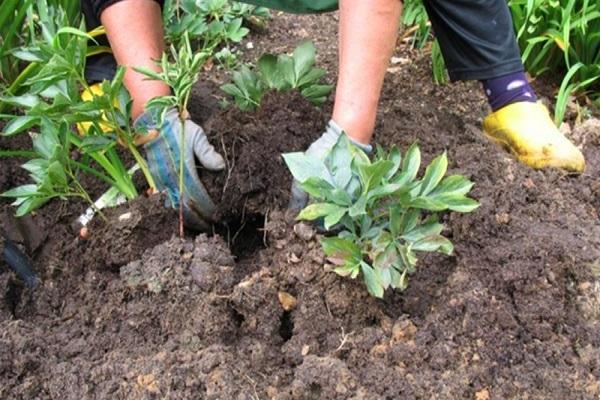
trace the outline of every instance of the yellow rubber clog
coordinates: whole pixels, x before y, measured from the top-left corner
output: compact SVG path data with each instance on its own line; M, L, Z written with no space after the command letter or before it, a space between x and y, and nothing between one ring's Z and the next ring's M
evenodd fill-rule
M582 154L557 128L553 122L546 107L540 103L518 102L506 106L486 117L483 123L484 133L493 141L514 155L521 162L535 169L540 169L549 167L560 168L571 172L582 173L585 167L585 161Z

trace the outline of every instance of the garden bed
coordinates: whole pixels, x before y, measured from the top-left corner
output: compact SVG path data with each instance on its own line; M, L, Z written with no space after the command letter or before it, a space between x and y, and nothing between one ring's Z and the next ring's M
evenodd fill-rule
M363 284L327 272L315 231L284 212L289 177L277 153L304 148L322 129L331 104L323 112L307 110L304 119L297 115L299 98L282 95L266 102L268 108L244 119L234 112L204 114L191 106L191 114L202 120L215 147L225 149L238 168L205 180L217 199L219 186L228 182L230 201L220 209L232 221L221 235L176 238L177 212L163 209L161 197L144 198L106 213L110 224L95 220L89 241L78 238L69 226L86 205L51 202L25 221L17 222L3 215L1 225L31 253L43 284L31 293L1 264L0 269L0 398L80 398L333 399L400 399L404 398L485 399L599 398L600 386L600 122L592 120L571 132L587 159L586 174L571 177L558 171L537 172L522 166L483 138L478 126L488 107L475 83L436 87L431 83L428 57L417 57L400 44L397 58L386 79L375 140L386 146L396 144L403 150L418 139L425 162L447 149L451 172L464 174L476 183L472 195L482 203L475 213L446 215L447 235L455 243L455 256L429 255L422 259L406 293L387 293L384 301L369 297ZM300 39L317 37L318 63L335 72L335 14L316 17L277 17L266 34L252 38L257 52L291 50ZM2 160L0 187L2 191L28 180L18 160ZM26 137L0 141L2 148L27 148ZM236 142L235 129L243 130L248 140ZM278 131L298 141L277 140ZM255 177L260 186L243 190ZM11 211L7 201L2 200L2 213ZM288 128L297 122L306 132ZM269 129L262 137L260 124Z

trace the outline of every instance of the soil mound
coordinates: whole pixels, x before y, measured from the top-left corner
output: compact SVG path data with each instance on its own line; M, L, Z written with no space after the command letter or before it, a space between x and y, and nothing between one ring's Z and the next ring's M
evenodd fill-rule
M244 112L232 107L210 118L204 126L210 141L227 160L227 169L221 173L203 172L201 178L218 207L218 220L230 221L240 219L243 215L264 214L269 210L285 208L289 200L289 194L292 178L280 154L295 151L304 151L322 133L326 122L323 113L297 92L285 93L269 92L263 98L260 109L255 112Z

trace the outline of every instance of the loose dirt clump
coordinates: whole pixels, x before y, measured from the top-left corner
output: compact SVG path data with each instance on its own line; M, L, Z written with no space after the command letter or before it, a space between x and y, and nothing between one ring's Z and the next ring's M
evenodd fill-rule
M206 122L205 127L210 140L226 159L228 168L222 173L203 172L201 178L218 207L217 220L239 220L243 215L264 214L269 210L283 208L287 205L292 178L284 164L281 154L293 151L303 151L321 134L326 122L323 113L297 92L285 93L269 92L263 98L260 109L255 112L245 112L232 108L215 115Z

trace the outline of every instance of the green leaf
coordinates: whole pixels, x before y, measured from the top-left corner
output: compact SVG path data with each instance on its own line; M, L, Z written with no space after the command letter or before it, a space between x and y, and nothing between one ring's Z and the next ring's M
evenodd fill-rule
M443 225L437 222L437 219L432 218L417 226L413 229L402 235L401 237L408 242L414 242L424 237L435 235L440 235L443 229Z
M346 209L337 205L328 203L315 203L309 205L302 210L297 217L298 220L314 220L321 217L325 217L333 213L338 213L342 210L346 211Z
M480 206L479 202L473 199L464 196L459 194L454 194L442 194L429 198L437 202L442 203L449 209L453 211L465 213L471 212Z
M67 177L64 171L62 165L58 161L54 161L49 164L48 171L48 175L53 185L60 188L66 188L68 185Z
M388 158L393 163L393 167L389 169L385 176L386 179L389 180L397 173L400 168L402 159L402 157L399 149L394 145L391 149Z
M417 197L406 202L403 202L403 205L407 207L422 209L432 211L442 211L447 209L448 207L445 202L440 201L436 198L428 197Z
M448 163L447 158L446 151L444 153L434 159L429 165L426 169L422 182L421 191L421 195L425 196L431 192L438 184L442 179L446 172Z
M348 210L348 209L344 207L340 207L336 210L332 211L326 215L324 221L324 225L325 229L329 230L332 226L336 225L344 216Z
M363 261L362 260L361 264L361 270L363 273L365 282L369 293L374 296L378 298L383 298L384 290L382 284L381 279L377 271L373 269L370 265Z
M292 57L283 54L278 56L278 71L281 77L281 86L276 89L284 91L296 87L295 71L294 66L294 61Z
M355 218L366 214L367 213L366 209L367 203L367 196L363 194L359 198L354 204L350 207L349 212L350 217Z
M309 72L315 61L316 50L314 44L310 41L305 41L296 47L293 53L294 70L295 82L296 88L301 77Z
M453 245L450 240L440 235L431 235L422 238L412 244L411 249L416 251L431 252L438 251L444 254L448 255L452 254L453 249Z
M444 178L439 184L431 193L432 197L439 194L447 194L466 195L470 191L474 184L463 176L459 175L452 175Z
M421 157L420 150L415 142L409 148L402 163L402 170L405 174L405 178L403 181L409 182L415 179L419 169L421 161ZM396 183L404 183L402 182L393 182Z
M358 263L348 263L342 266L338 267L334 269L334 272L341 276L345 277L349 276L353 279L357 276L360 271L360 263L356 262Z
M319 81L325 74L326 76L326 70L317 68L313 68L302 76L300 78L297 83L299 88L303 88L310 85L311 87L315 83ZM316 86L322 86L321 84ZM329 84L325 86L330 86Z
M9 190L1 194L1 196L6 197L11 197L16 198L33 196L38 194L38 189L37 185L33 184L25 184L27 185L22 185L15 188Z
M82 151L86 153L90 153L99 151L103 151L111 147L115 144L115 137L110 135L95 135L93 136L85 136L82 141L80 147Z
M31 197L25 198L23 202L18 206L16 213L15 212L16 217L21 217L40 207L51 199L51 197L42 196L36 197Z
M351 165L352 163L352 155L349 149L350 143L346 135L347 134L341 134L337 141L325 159L325 163L332 175L336 186L341 189L346 188L352 177Z
M0 97L0 100L5 103L15 106L25 108L32 108L39 104L40 100L38 96L28 93L20 96L14 96Z
M329 199L330 195L335 188L331 184L324 180L318 177L311 177L306 180L300 184L300 187L307 193L316 199Z
M262 79L266 82L268 87L272 89L282 86L281 77L278 71L277 57L271 54L266 54L261 56L257 64L260 71Z
M287 153L282 155L290 171L296 180L301 183L312 177L316 177L324 180L330 184L334 185L333 179L324 162L317 157L300 152L293 153Z
M349 239L338 237L326 237L321 240L321 245L326 256L341 259L348 261L349 260L360 261L362 257L361 254L361 250L355 242Z
M35 116L30 116L27 115L23 116L19 116L11 120L5 127L2 135L6 136L10 136L16 134L25 130L33 126L39 122L39 118Z
M383 160L378 160L371 164L356 162L356 164L363 189L363 193L367 193L372 187L375 187L380 184L381 181L388 171L394 167L393 161Z

